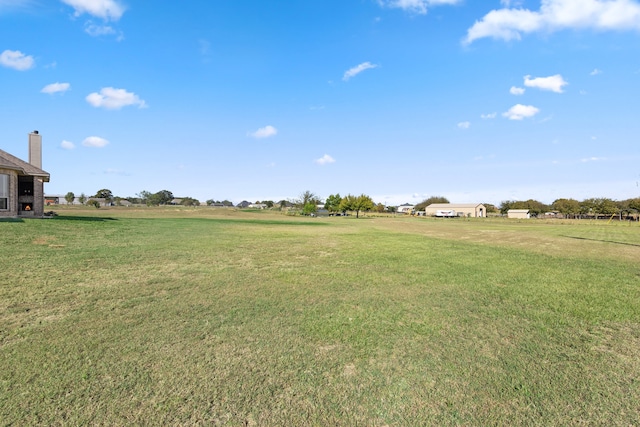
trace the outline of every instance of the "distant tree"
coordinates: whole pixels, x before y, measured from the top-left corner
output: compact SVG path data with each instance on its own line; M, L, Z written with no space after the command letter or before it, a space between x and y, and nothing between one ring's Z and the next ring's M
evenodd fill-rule
M310 203L316 205L316 206L320 203L320 199L312 192L308 190L304 192L303 192L296 201L296 204L298 208L303 209L306 205Z
M359 196L354 196L350 194L342 199L340 207L342 211L356 211L356 218L359 218L359 213L362 211L368 211L373 209L374 203L370 197L366 195L362 194Z
M524 201L502 201L500 207L500 213L505 214L511 209L528 209L531 215L536 216L547 211L548 210L548 206L536 200L531 199Z
M200 204L200 202L196 199L189 197L182 198L181 205L188 206L199 206Z
M484 207L485 206L487 214L488 213L498 213L499 211L499 209L494 205L490 203L483 203Z
M317 206L315 203L309 202L303 206L302 213L304 215L310 215L317 212Z
M379 203L374 207L374 211L378 213L382 213L385 212L386 208L385 204Z
M556 211L557 211L565 216L578 214L580 211L580 202L574 199L561 198L556 200L552 203L551 208Z
M87 199L86 195L83 193L81 193L78 199L81 204L84 205L86 203Z
M274 206L274 202L271 200L268 200L261 202L267 206L267 208L273 208Z
M331 195L326 198L325 203L325 209L326 209L330 212L336 212L340 211L340 204L342 200L342 198L339 193L334 194L336 195Z
M448 199L446 197L440 196L431 196L418 204L414 207L415 211L424 211L426 207L432 204L437 203L450 203Z
M595 215L612 215L618 212L618 208L615 203L612 199L604 198L590 198L583 200L580 204L580 211L582 214Z
M68 204L73 204L73 203L75 199L75 195L73 192L69 192L65 195L65 199Z
M227 200L223 200L221 203L224 205L222 206L231 207L233 206L233 203L231 201Z
M101 189L92 197L98 198L102 198L106 200L108 202L112 202L113 198L113 195L110 189Z
M87 202L88 207L89 206L93 206L97 209L101 208L100 207L100 202L97 200L93 199L89 199Z
M162 190L153 194L148 191L141 191L138 195L142 202L148 206L152 206L165 205L170 203L174 198L173 194L167 190Z
M207 206L211 206L215 204L216 203L213 199L209 199L205 201Z

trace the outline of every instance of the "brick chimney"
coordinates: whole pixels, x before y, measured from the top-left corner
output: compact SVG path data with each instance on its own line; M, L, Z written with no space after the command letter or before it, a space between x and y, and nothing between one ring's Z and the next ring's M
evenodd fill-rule
M42 138L38 131L35 130L29 134L29 163L37 168L42 169Z

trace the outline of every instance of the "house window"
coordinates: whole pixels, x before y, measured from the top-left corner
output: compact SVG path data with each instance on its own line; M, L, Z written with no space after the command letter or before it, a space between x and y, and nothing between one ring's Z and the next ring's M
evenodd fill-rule
M0 210L7 210L9 205L8 203L9 193L9 175L5 174L0 174Z

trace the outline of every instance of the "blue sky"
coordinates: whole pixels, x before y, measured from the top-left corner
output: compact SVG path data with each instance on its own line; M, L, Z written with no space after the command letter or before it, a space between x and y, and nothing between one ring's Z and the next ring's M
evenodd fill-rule
M0 148L27 159L27 134L36 128L43 135L43 168L52 175L44 190L49 194L84 193L90 196L103 187L122 197L168 189L178 196L232 201L293 199L307 189L321 196L365 193L382 204L416 203L432 195L446 196L454 203L536 199L549 204L558 198L608 197L620 200L640 196L640 1L632 0L281 0L149 1L135 0L0 0Z

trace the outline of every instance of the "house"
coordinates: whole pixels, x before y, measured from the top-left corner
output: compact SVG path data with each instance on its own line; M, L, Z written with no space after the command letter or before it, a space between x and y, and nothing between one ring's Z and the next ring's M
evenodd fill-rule
M266 209L267 207L267 205L262 203L252 203L248 205L248 208L255 209Z
M529 209L509 209L507 212L507 217L513 219L529 219L530 217L530 213Z
M0 149L0 217L42 217L44 213L44 182L49 182L50 174L42 170L42 138L38 131L34 131L28 135L28 145L29 161L26 162Z
M237 204L237 207L240 208L246 209L247 208L251 205L251 203L245 200Z
M396 207L396 211L397 213L406 214L411 214L414 210L415 206L408 203L406 203L402 205Z
M428 216L435 216L440 211L455 211L456 216L481 218L486 217L486 208L483 204L475 203L466 204L444 203L436 203L430 205L425 208L425 214Z

